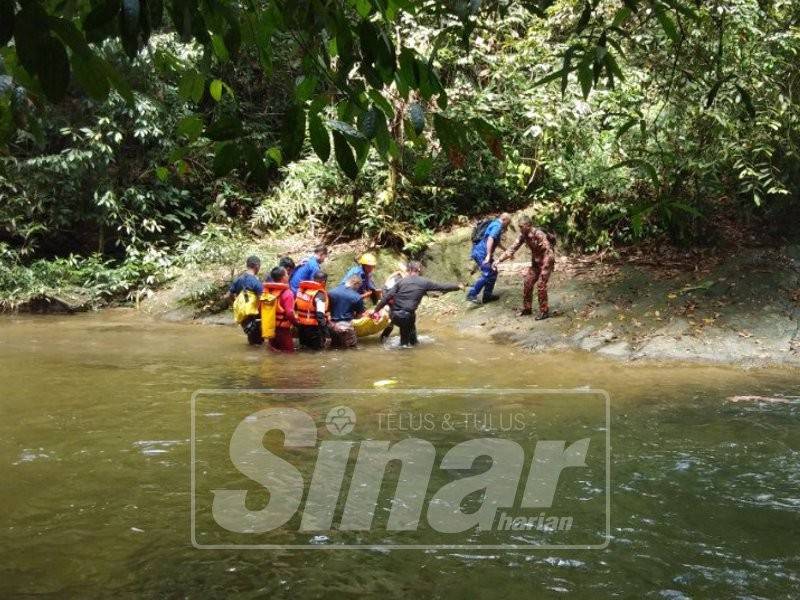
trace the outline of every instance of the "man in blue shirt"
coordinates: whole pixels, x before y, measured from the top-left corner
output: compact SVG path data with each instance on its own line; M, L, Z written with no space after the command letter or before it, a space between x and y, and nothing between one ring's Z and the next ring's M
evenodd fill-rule
M246 261L246 271L234 280L229 288L228 297L231 301L243 291L248 291L253 293L259 298L263 292L263 286L258 274L260 270L261 262L258 256L249 256ZM261 335L261 323L260 316L256 315L249 315L241 324L243 331L246 333L249 343L254 345L263 343L263 339Z
M471 256L480 271L480 276L467 293L467 300L479 305L478 295L483 291L483 304L499 299L493 293L498 274L497 269L493 262L493 252L500 244L502 236L511 221L509 213L502 213L499 218L493 220L487 225L480 238L473 246Z
M352 276L356 275L360 277L362 282L357 291L363 298L372 297L375 304L378 301L381 293L375 285L373 280L372 275L377 264L377 259L375 255L371 253L364 253L358 260L358 265L350 268L341 280L340 284L345 284Z
M301 281L313 281L316 274L321 268L321 266L325 261L328 255L328 248L324 245L317 245L314 249L314 253L299 265L292 274L289 283L292 292L296 294Z
M341 284L329 292L330 318L332 323L331 332L331 346L335 348L351 348L357 346L357 337L353 326L352 320L362 315L366 311L363 299L357 290L362 284L361 278L357 275L353 275L345 283Z

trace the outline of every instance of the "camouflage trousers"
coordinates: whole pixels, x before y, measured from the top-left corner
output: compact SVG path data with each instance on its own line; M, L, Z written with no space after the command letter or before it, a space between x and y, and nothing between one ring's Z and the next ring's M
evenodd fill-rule
M536 285L539 310L544 313L549 311L548 296L548 281L553 271L555 259L552 255L539 260L534 260L524 275L523 296L523 308L530 311L532 307L533 293L534 285Z

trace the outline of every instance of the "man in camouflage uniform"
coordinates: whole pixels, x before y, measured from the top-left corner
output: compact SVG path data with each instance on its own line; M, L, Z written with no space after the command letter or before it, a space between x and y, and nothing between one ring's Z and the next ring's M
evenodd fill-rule
M527 244L531 252L532 263L526 272L524 279L523 296L523 309L519 312L520 316L532 314L532 301L534 284L538 282L537 291L539 310L536 320L541 320L549 317L549 311L547 285L555 264L554 244L545 232L533 226L530 217L522 215L517 223L520 230L520 234L515 243L498 259L498 263L510 259L523 244Z

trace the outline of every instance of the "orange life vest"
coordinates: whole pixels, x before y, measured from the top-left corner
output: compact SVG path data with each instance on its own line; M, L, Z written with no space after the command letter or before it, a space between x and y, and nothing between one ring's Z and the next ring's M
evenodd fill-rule
M322 293L325 304L325 314L329 314L329 298L324 284L314 281L300 281L295 300L295 315L300 325L317 326L316 308L315 299L318 293Z
M280 301L283 294L289 291L289 285L284 283L268 282L264 282L264 289L265 293L270 293L278 298L276 305L276 322L275 324L277 328L291 328L292 324L286 316L283 306Z

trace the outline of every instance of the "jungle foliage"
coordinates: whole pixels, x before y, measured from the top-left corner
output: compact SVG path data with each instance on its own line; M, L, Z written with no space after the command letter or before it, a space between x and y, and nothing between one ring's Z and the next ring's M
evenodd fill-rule
M416 252L425 247L435 229L485 213L531 205L538 219L572 245L589 250L662 236L678 241L713 242L720 222L736 227L756 221L766 227L795 222L800 173L798 156L800 8L789 0L734 0L691 3L685 0L545 0L514 2L507 0L267 0L241 2L228 0L0 0L0 241L7 281L21 278L13 270L71 254L107 267L160 264L210 226L247 226L257 232L310 229L334 237L363 235ZM158 267L127 270L152 279Z

